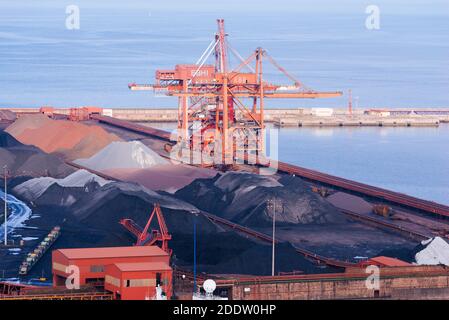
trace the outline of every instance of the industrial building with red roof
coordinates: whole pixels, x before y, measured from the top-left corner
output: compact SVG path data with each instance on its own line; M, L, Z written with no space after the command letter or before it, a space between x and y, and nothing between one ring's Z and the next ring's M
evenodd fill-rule
M149 299L156 295L156 287L160 286L167 298L171 297L172 270L169 263L170 255L157 246L134 246L130 247L116 247L69 249L54 250L52 254L52 269L54 286L64 286L69 276L73 274L75 268L79 271L79 282L80 286L92 283L104 283L104 289L113 293L116 298L127 300Z

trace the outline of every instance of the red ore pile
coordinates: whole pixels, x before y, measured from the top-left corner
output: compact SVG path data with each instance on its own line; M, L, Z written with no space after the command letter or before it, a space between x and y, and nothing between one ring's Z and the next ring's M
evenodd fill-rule
M111 142L121 140L116 135L108 133L102 128L98 126L79 123L62 120L53 120L42 114L24 115L19 118L5 130L23 144L33 145L48 153L61 153L66 159L71 160L81 157L87 157L91 156Z
M74 171L74 169L64 163L64 162L54 155L45 153L36 147L22 144L9 134L3 131L0 131L0 168L6 166L11 177L23 176L36 177L46 176L57 177L64 177Z

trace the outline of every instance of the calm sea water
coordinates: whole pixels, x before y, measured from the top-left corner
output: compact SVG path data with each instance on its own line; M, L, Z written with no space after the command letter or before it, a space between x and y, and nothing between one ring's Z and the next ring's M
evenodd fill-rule
M171 68L177 63L194 63L209 43L216 29L215 18L225 17L230 44L244 56L248 56L256 47L262 46L283 66L308 86L317 90L343 90L352 89L360 107L432 107L449 106L449 6L447 1L377 1L381 10L381 30L370 31L365 28L365 2L354 0L335 1L317 0L312 4L301 1L280 0L274 5L272 1L261 1L257 8L238 0L189 2L177 0L166 3L151 1L76 1L80 8L81 30L65 29L66 7L71 1L32 1L8 2L0 0L0 106L12 107L97 105L107 107L175 107L177 102L172 98L155 97L149 92L130 92L127 86L128 82L152 83L156 68ZM449 204L449 130L446 125L439 128L320 128L280 129L280 159L306 167ZM344 97L330 100L294 101L274 101L267 104L272 107L345 106L348 100ZM272 68L265 66L266 78L273 82L288 82Z
M9 2L0 0L0 106L38 106L43 104L61 106L94 105L113 107L175 106L177 102L172 98L156 98L149 92L131 92L126 85L131 82L152 83L156 68L170 68L179 63L194 63L211 41L216 30L216 17L225 18L229 41L242 56L247 57L259 46L265 48L277 61L309 87L318 90L352 90L360 106L421 106L426 107L449 106L449 1L401 0L392 1L380 0L376 1L381 11L380 30L370 31L365 26L367 2L355 0L336 1L329 0L306 1L280 0L275 4L271 1L259 1L257 7L243 1L187 1L175 0L165 3L157 1L130 0L125 2L116 0L104 1L26 0ZM307 106L345 106L348 98L303 101L272 101L268 106L294 107ZM79 4L80 12L80 30L66 30L66 4ZM266 80L288 84L288 80L266 64L265 68ZM237 64L233 57L231 63Z
M301 128L282 128L279 132L279 156L281 160L349 179L401 192L422 198L435 201L449 205L449 125L443 125L438 128Z

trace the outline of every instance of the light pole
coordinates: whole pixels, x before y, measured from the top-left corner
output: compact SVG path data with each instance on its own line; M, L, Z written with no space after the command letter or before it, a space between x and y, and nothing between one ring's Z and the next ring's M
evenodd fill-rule
M193 279L193 293L194 295L197 291L197 287L196 289L197 283L197 220L196 222L197 213L196 211L192 211L193 217Z
M7 246L7 165L4 165L3 170L4 168L4 245Z
M267 200L267 207L273 214L273 219L272 217L273 222L272 227L272 276L276 275L275 274L275 241L276 243L275 236L275 231L276 225L275 227L276 219L276 213L277 207L279 204L282 209L282 203L281 201L274 198L272 199Z

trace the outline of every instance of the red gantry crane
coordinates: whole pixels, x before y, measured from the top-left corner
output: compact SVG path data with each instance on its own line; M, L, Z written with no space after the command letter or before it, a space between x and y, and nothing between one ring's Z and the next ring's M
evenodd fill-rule
M178 114L177 146L179 150L188 150L189 157L186 162L197 164L208 165L217 164L232 164L239 159L249 159L250 155L257 163L264 155L264 99L309 98L326 98L342 96L342 92L318 92L307 88L283 68L262 48L257 48L248 58L243 59L238 52L231 47L227 40L223 19L218 19L218 31L213 40L195 64L184 64L176 65L174 70L156 70L156 84L129 84L130 90L153 90L157 92L163 92L169 96L177 96L179 101ZM289 85L272 84L265 80L263 71L266 60L293 82ZM235 56L241 62L236 68L231 68L229 64L229 53ZM194 156L197 151L201 156L200 163L195 163ZM206 63L212 55L214 59L214 65ZM246 72L242 71L246 67Z
M135 246L150 246L154 245L159 242L162 249L171 255L172 250L168 248L168 241L171 240L171 236L168 231L168 229L159 204L155 203L153 210L147 223L143 229L138 225L131 219L127 218L122 219L118 222L122 225L131 233L137 238ZM153 220L156 215L159 227L159 230L153 229L149 233L149 229Z

